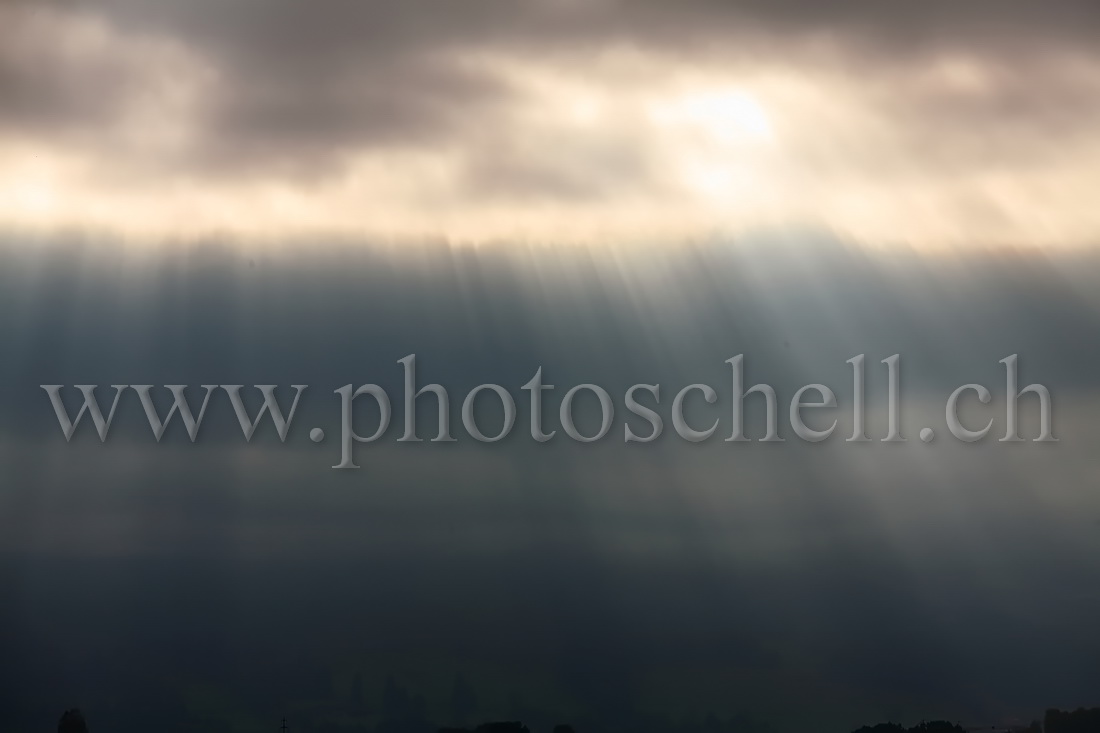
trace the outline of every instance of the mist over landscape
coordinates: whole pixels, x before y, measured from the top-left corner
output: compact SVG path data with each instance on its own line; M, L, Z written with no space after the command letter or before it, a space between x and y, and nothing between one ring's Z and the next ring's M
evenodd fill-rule
M428 719L447 721L455 676L471 684L484 718L595 722L742 712L781 727L847 730L877 719L1030 720L1052 705L1087 705L1099 675L1093 624L1100 503L1092 492L1097 259L1091 254L982 253L953 257L870 250L823 235L787 234L649 250L387 248L369 243L309 251L247 252L218 241L132 253L95 238L5 244L3 276L3 571L5 583L3 677L9 730L40 728L76 699L99 725L142 731L151 717L182 730L208 718L262 730L281 715L319 720L349 701L358 678L364 716L378 716L387 677L422 697ZM284 444L268 419L246 443L226 399L213 399L194 444L177 417L158 444L134 395L122 399L105 443L86 421L66 443L41 384L191 384L191 405L200 403L199 384L259 384L308 385ZM540 365L545 375L547 428L555 427L562 392L579 383L600 383L617 402L613 429L597 443L530 440L524 385ZM337 471L338 387L378 382L394 396L394 417L385 440L355 446L359 471ZM1004 443L1004 356L1021 353L1022 386L1039 381L1052 393L1056 443ZM517 430L500 443L481 444L463 433L458 404L474 386L498 382L517 395ZM822 443L800 443L786 421L786 406L798 386L825 382L838 394L838 432ZM450 392L453 443L432 443L438 417L431 397L418 400L418 443L402 443L402 357L415 352L419 384L440 383ZM765 416L761 396L746 397L746 443L729 443L730 356L745 354L746 385L768 382L779 395L781 443L763 443ZM945 396L968 381L987 385L995 400L960 412L975 427L992 418L995 428L983 442L957 443L942 426ZM647 425L621 406L627 386L659 382L667 432L652 443L624 443L624 422L643 435ZM720 396L714 407L697 395L684 414L695 425L721 424L707 442L685 443L667 425L670 397L692 382L711 384ZM904 443L885 443L886 370L879 360L901 354ZM867 354L868 443L851 443L851 356ZM1037 436L1038 400L1020 398L1021 434ZM596 433L598 401L577 400L577 428ZM486 399L478 414L487 434L500 425L500 406ZM365 435L378 420L366 402L357 406ZM317 445L306 437L314 425L334 436ZM940 437L924 445L915 432L934 425Z

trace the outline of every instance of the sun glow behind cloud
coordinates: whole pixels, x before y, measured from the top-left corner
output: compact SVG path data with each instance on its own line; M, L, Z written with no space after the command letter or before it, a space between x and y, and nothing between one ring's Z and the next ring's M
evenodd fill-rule
M681 150L674 154L681 178L688 189L722 201L734 196L752 198L763 185L767 164L762 155L774 141L774 133L767 113L753 97L738 90L718 89L692 93L668 100L656 99L650 114L661 136Z
M509 239L586 242L655 241L780 225L822 225L869 242L904 241L923 246L966 244L1091 244L1100 230L1100 213L1089 195L1100 183L1100 139L1074 116L1055 110L1095 91L1096 61L1066 54L1034 61L1023 81L995 59L945 49L922 60L868 69L834 49L791 45L789 54L768 53L679 55L640 44L612 43L598 53L581 47L548 51L489 45L439 49L451 78L434 94L358 66L312 83L261 78L252 86L239 86L227 61L161 29L137 31L91 13L38 8L34 13L6 10L19 34L6 53L17 69L44 68L44 87L58 98L29 105L27 115L51 112L53 127L12 122L0 129L0 226L38 229L91 228L153 239L218 232L279 238L309 233L476 242ZM1043 93L1052 111L1036 113L1024 102ZM393 109L410 106L407 120Z

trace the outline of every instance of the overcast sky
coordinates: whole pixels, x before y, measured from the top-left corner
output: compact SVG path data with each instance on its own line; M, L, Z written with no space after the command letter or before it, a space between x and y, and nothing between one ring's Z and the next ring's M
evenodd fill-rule
M1100 682L1100 515L1094 428L1100 403L1100 206L1100 6L1093 0L929 2L498 0L309 3L304 0L0 2L0 729L20 733L50 729L65 706L82 705L95 731L210 730L267 731L286 714L294 732L337 720L373 726L395 710L385 678L423 696L422 714L441 725L463 722L449 700L456 674L477 690L476 719L523 718L539 733L566 719L584 733L624 727L668 733L667 722L746 713L784 733L845 733L867 723L944 717L975 725L1028 721L1049 706L1095 705ZM227 403L216 401L195 444L177 421L157 443L132 392L104 444L86 422L67 443L42 384L169 384L231 384L310 385L285 445L269 423L247 444ZM530 441L524 385L541 366L550 385L545 413L554 423L566 388L596 382L614 396L616 417L602 442ZM385 441L356 447L362 470L339 471L337 388L371 382L390 390L395 416ZM450 389L453 443L396 443L404 415L398 359L416 353L420 378ZM726 359L744 353L748 382L775 386L782 443L727 443L733 387ZM1019 354L1020 386L1038 381L1053 394L1055 443L1005 443L1005 356ZM885 357L901 354L904 443L844 443L852 428L851 357L867 354L869 434L884 437ZM472 442L461 426L461 398L481 383L503 384L520 406L514 436L494 445ZM797 388L811 382L836 391L838 428L832 440L809 445L791 435L787 407ZM624 443L624 392L633 383L660 384L666 435L650 445ZM953 442L944 424L946 396L967 382L989 387L991 403L967 402L967 425L995 421L987 441ZM721 424L715 439L694 445L673 435L669 404L679 388L711 384L718 402L689 401L691 425ZM1036 400L1021 399L1023 435L1037 435ZM762 437L764 412L756 402L746 416L751 437ZM599 425L591 401L577 408L584 433ZM477 414L494 426L491 399Z
M38 226L78 225L139 232L332 230L459 239L651 239L786 223L824 225L865 240L905 240L920 244L1090 244L1100 227L1092 197L1100 170L1097 135L1100 11L1090 0L891 3L867 2L569 1L339 2L321 11L307 2L39 2L16 0L0 7L0 222Z

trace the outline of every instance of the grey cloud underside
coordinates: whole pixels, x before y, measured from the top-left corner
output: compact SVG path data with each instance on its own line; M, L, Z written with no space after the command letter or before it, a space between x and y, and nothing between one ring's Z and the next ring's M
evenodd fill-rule
M230 7L208 1L181 6L109 0L100 6L116 22L191 39L202 48L236 49L242 56L299 58L304 67L317 69L350 57L393 57L434 49L527 45L563 48L572 43L596 45L620 42L690 51L694 42L721 43L723 39L766 38L834 35L859 45L881 43L921 46L968 44L1089 43L1100 29L1100 11L1088 0L1059 0L1049 3L983 1L960 4L943 0L925 3L879 3L854 0L834 3L694 0L673 4L655 1L539 2L519 4L490 0L451 4L417 1L397 5L379 2L337 4L323 13L297 0L264 3L237 3Z
M85 59L66 53L51 35L53 29L51 19L34 12L32 4L14 3L0 8L0 132L29 135L71 131L109 125L113 122L116 109L125 101L139 81L137 70L110 59Z
M1011 136L1015 126L1059 132L1061 126L1079 129L1079 114L1096 113L1088 85L1073 84L1063 93L1058 68L1044 68L1042 59L1054 54L1095 57L1100 10L1089 0L1044 3L704 2L598 2L338 3L320 10L308 2L152 3L110 0L75 10L68 4L21 2L9 6L0 56L0 124L32 135L73 128L91 136L109 129L140 79L140 70L98 61L75 63L44 40L19 42L26 17L38 17L36 33L69 15L102 21L125 37L168 38L216 70L217 81L201 112L197 147L165 164L230 175L277 171L337 171L348 151L477 139L482 122L513 100L515 92L495 71L469 64L471 54L498 52L542 60L591 57L610 48L635 48L681 62L816 64L805 55L811 44L830 43L842 67L889 82L895 74L906 74L935 52L952 49L992 60L1003 72L990 95L962 100L937 93L911 102L917 117L951 122L949 129L996 125ZM934 124L930 136L943 133Z

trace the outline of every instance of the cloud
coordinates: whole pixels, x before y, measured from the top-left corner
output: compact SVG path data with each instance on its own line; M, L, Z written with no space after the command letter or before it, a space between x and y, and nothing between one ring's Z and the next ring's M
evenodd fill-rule
M47 2L6 5L5 50L0 63L13 104L5 104L5 114L28 123L102 124L130 96L162 80L148 78L145 54L112 52L117 43L158 41L180 47L216 72L198 121L204 141L230 160L294 157L322 161L351 148L417 142L462 130L511 94L497 70L470 62L487 53L543 61L552 67L558 58L597 58L609 49L630 48L674 59L751 61L780 66L814 55L814 48L837 57L852 71L871 61L894 72L902 65L919 65L948 50L1007 65L1022 56L1025 74L1037 48L1062 55L1094 56L1088 34L1100 22L1093 2L1063 0L1042 5L1004 2L895 4L785 2L687 3L544 1L519 5L488 0L443 7L427 2L338 4L320 13L312 4L290 0L271 2L156 4L111 0L88 9ZM1043 112L1030 104L1006 111L1021 115ZM70 43L41 43L59 33ZM1059 81L1043 69L1042 81ZM995 66L1002 83L1009 76Z
M906 220L913 239L929 243L994 242L1086 243L1100 228L1087 194L1094 186L1100 147L1089 120L1095 116L1100 60L1093 47L1097 11L1087 2L928 4L705 2L471 2L456 6L422 2L338 4L323 11L296 1L168 4L109 0L93 7L25 0L6 5L0 80L7 101L0 114L0 217L8 225L89 227L150 233L223 228L252 233L321 230L403 236L430 234L464 239L689 236L719 227L743 228L779 222L821 222L866 238L888 238L897 220ZM751 144L732 144L721 132L731 118L719 111L708 124L664 124L654 110L720 94L753 100L769 130Z
M106 19L81 10L65 10L52 4L13 2L0 6L0 91L4 101L0 114L0 128L9 134L24 136L100 132L115 125L149 88L162 80L156 76L157 52L166 50L147 40L124 35Z

